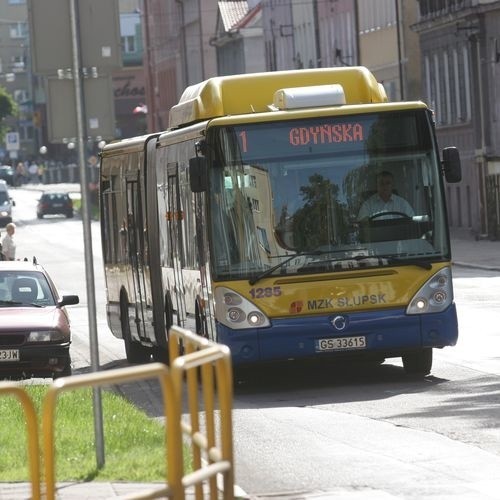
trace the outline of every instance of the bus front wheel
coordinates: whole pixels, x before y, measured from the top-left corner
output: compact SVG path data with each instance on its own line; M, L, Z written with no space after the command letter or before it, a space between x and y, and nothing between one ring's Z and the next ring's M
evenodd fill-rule
M418 375L428 375L431 371L433 359L433 355L432 348L424 348L422 350L406 354L402 356L403 365L404 369L407 374Z

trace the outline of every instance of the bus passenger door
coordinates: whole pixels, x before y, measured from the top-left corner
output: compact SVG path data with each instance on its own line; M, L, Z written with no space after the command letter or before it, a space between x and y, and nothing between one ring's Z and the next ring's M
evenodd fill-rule
M185 260L183 244L183 235L182 226L184 214L180 199L180 195L177 163L169 163L167 166L168 183L167 190L167 221L169 244L172 254L172 259L174 286L173 295L174 306L177 312L177 324L185 328L186 316L185 287L184 283L183 270L185 266Z
M145 236L146 223L142 207L140 190L138 180L127 180L126 192L127 226L127 233L129 253L129 263L131 267L132 281L132 286L130 292L134 294L128 300L134 305L133 318L129 310L129 319L131 332L133 337L137 336L142 339L151 337L148 334L148 327L151 323L147 317L147 297L145 251L146 247Z

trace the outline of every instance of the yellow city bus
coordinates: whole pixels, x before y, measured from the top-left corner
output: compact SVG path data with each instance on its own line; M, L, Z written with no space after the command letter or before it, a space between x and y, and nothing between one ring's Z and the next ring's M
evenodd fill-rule
M461 177L457 148L447 147L439 155L432 112L423 102L388 102L384 89L364 66L237 75L212 78L187 88L170 113L168 130L107 145L101 155L100 184L102 243L107 291L107 321L114 335L124 340L129 362L165 359L170 325L177 324L230 347L234 367L303 359L362 359L379 361L400 356L407 373L426 374L432 370L432 349L455 345L459 333L452 286L451 257L443 179L457 183ZM381 178L390 187L385 196L375 191Z

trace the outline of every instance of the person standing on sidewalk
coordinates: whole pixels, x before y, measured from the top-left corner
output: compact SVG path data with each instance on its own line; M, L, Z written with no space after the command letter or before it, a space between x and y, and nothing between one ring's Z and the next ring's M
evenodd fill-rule
M12 261L15 260L16 244L13 237L15 232L16 227L14 223L10 223L6 225L6 234L2 240L1 244L2 250L2 256L3 260L8 260Z

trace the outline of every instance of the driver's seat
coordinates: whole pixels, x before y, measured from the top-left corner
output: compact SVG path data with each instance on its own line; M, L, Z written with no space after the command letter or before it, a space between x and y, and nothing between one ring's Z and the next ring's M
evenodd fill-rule
M27 303L31 303L37 299L38 293L38 285L36 279L30 278L22 277L24 278L18 278L14 281L11 292L11 299L15 302Z

